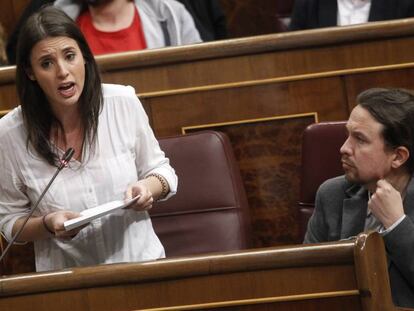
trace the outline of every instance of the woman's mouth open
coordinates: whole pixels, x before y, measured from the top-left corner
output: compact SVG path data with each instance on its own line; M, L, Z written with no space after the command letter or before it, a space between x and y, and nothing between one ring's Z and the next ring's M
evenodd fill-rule
M75 87L75 83L73 82L68 82L70 83L65 83L61 85L58 87L58 91L60 95L66 98L70 98L71 97L75 94L76 90Z

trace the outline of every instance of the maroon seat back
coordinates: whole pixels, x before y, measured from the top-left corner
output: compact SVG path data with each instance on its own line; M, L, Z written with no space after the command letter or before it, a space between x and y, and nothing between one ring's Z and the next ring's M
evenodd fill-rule
M312 214L314 206L316 192L321 184L326 180L333 177L338 176L343 174L340 152L340 148L347 138L347 134L345 126L346 122L342 121L340 122L324 122L312 124L306 128L303 135L302 150L301 180L300 189L299 207L300 227L302 237L304 236L309 218Z
M225 134L212 131L205 131L186 135L160 139L160 145L168 157L178 176L179 184L177 194L173 197L166 201L156 203L151 211L151 216L154 228L165 248L167 257L245 249L250 246L250 224L247 201L239 170L230 142Z

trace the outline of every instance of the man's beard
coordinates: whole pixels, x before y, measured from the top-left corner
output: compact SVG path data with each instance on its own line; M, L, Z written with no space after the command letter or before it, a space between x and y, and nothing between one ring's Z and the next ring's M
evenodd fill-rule
M345 178L348 182L356 184L360 184L360 183L359 179L355 178L356 177L348 173L347 175L346 171L344 174Z

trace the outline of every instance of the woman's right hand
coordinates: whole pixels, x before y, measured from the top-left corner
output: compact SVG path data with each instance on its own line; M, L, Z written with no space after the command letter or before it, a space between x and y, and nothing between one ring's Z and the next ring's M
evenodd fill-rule
M55 211L57 212L52 212L44 216L44 224L50 231L54 232L56 238L60 239L69 240L75 237L78 233L81 230L88 225L88 224L75 228L69 231L66 231L63 225L65 221L81 216L80 213L71 211Z

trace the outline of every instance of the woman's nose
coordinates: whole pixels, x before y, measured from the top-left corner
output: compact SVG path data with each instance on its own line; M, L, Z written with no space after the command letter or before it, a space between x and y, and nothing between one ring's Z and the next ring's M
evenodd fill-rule
M64 78L68 75L68 71L65 65L66 64L60 63L58 63L57 68L57 73L58 77L63 78Z

